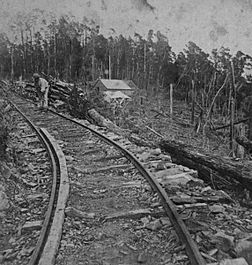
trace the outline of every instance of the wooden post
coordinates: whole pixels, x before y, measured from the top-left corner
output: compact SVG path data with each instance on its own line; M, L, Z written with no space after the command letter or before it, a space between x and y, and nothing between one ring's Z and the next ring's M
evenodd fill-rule
M233 151L234 144L233 146L234 142L233 144L234 136L234 100L233 96L231 96L230 109L230 149L233 154L234 149Z
M10 48L11 56L11 79L13 82L14 76L14 46L13 44Z
M170 113L172 119L173 111L173 85L174 84L170 83Z
M95 55L92 55L92 81L96 80L95 79Z
M111 79L111 57L109 52L109 79Z
M193 79L192 81L192 105L191 120L191 124L194 124L195 114L195 84Z
M234 101L235 93L235 81L234 70L233 61L231 60L231 76L230 88L231 92L230 107L230 148L232 156L234 156L234 124L235 106L235 99Z

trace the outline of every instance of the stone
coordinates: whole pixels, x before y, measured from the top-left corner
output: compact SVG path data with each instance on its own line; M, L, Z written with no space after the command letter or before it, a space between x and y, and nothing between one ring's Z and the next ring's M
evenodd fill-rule
M156 167L157 172L158 171L161 170L165 170L167 168L165 162L159 162Z
M74 158L72 156L66 155L68 156L65 156L66 161L71 162L73 162Z
M142 219L141 217L141 222L145 225L149 223L149 219L147 217L143 217Z
M162 222L161 224L160 220L155 220L151 222L146 225L145 227L150 230L155 231L161 228L162 226Z
M143 252L139 254L137 260L137 262L141 264L146 263L148 258L145 252Z
M227 252L233 249L234 247L234 237L232 236L230 236L221 231L217 233L212 236L211 243L217 244L216 245L216 247L224 252Z
M102 240L106 239L107 235L101 232L99 232L97 236L97 240Z
M169 218L167 217L161 217L160 220L162 224L162 225L166 225L171 226L171 222Z
M137 156L140 162L142 162L147 161L147 160L150 156L150 154L146 152L143 153L138 155Z
M242 257L246 260L249 265L252 265L252 236L249 237L238 241L236 246L235 249L236 252L238 257Z
M161 154L162 153L160 148L155 148L157 149L151 150L151 155L156 155L157 156Z
M34 149L31 151L35 154L38 154L46 151L45 150L44 148L36 148L38 149Z
M171 157L170 155L162 154L160 154L160 158L164 161L167 161L172 162Z
M178 174L183 173L180 169L176 167L173 167L171 168L157 172L156 171L155 175L157 178L161 178L174 175Z
M4 163L0 163L0 173L3 177L4 178L8 179L8 177L9 179L11 175L11 171L9 167Z
M209 209L211 213L217 213L215 214L220 213L224 213L225 212L225 208L221 205L220 205L214 204L216 205L209 206Z
M3 187L0 183L0 211L3 211L8 209L9 207L9 201L5 192L5 190L4 185Z
M213 189L209 186L202 188L201 193L204 193L212 190Z
M221 265L248 265L248 264L244 258L237 258L233 259L227 259L223 260L218 264Z
M27 199L32 200L43 199L48 197L48 194L44 193L39 193L41 194L32 194L27 196Z
M43 221L39 220L37 221L26 222L23 226L22 225L21 232L22 234L26 232L36 230L40 230L42 226Z
M195 178L194 178L187 173L174 173L174 175L164 175L160 177L157 177L157 180L164 185L166 184L175 185L184 185L188 183L189 182L199 182L201 181ZM159 173L158 171L157 173ZM157 175L156 173L155 175Z
M32 247L28 248L23 248L20 252L20 256L30 256L34 250L35 248L36 247Z

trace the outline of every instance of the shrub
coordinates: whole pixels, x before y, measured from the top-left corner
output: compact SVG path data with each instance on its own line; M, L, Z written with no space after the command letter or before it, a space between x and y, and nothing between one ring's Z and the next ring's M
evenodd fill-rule
M6 105L4 101L0 101L0 160L3 160L5 158L6 154L7 144L9 132L6 119L4 112Z

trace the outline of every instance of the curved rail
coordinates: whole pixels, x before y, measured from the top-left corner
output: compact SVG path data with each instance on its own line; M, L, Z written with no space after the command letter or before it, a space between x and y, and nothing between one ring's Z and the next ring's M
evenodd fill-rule
M44 129L38 129L26 116L13 102L9 101L12 105L21 115L27 122L36 133L40 139L48 153L50 159L52 170L53 179L52 180L52 187L48 207L43 224L43 225L37 244L29 262L29 265L53 265L54 263L56 250L58 249L59 244L62 231L62 227L64 219L64 210L66 203L69 191L69 183L67 175L67 171L66 162L63 153L57 144L49 133ZM57 180L60 176L60 181Z
M112 140L108 138L94 129L82 123L72 119L68 117L53 110L49 109L50 112L78 125L88 130L108 144L112 145L125 155L129 161L131 161L139 171L144 178L148 181L151 186L158 194L161 199L161 201L167 215L170 219L181 241L185 246L186 251L190 260L191 264L196 265L205 265L206 263L194 241L192 239L183 221L178 214L174 204L172 202L168 197L165 191L155 179L153 175L149 171L145 169L142 163L138 161L134 155L119 144Z
M81 123L66 116L55 111L50 109L50 113L51 112L78 125L90 131L97 136L107 143L115 147L126 156L128 160L132 162L139 171L144 178L148 181L151 186L158 194L161 199L162 203L167 215L170 219L179 237L184 245L185 245L186 251L190 260L191 264L196 265L202 265L206 264L206 262L200 253L199 249L195 243L192 239L183 221L178 214L174 204L172 202L168 197L165 191L161 186L155 179L154 177L132 153L127 150L119 144L112 140L108 138L94 129L91 128Z

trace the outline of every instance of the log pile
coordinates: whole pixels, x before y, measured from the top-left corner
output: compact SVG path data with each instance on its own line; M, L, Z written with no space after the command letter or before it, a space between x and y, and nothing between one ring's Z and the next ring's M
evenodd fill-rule
M63 82L57 82L53 84L51 84L50 91L50 98L54 100L60 100L66 102L68 101L69 95L71 91L71 88L66 84L65 86Z
M171 156L173 161L180 164L184 165L190 168L198 170L200 176L204 178L210 178L214 172L228 180L233 179L239 182L248 189L252 191L252 163L250 162L245 163L234 161L229 160L222 157L208 154L201 154L195 151L190 147L179 142L172 141L168 140L163 140L160 142L160 146L163 151L168 152Z
M69 86L65 85L62 85L66 83L60 82L56 82L52 84L51 84L49 92L49 98L51 101L60 100L66 102L67 102L71 89ZM32 95L36 96L36 91L33 83L27 83L24 89L25 91L26 92Z

